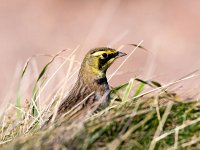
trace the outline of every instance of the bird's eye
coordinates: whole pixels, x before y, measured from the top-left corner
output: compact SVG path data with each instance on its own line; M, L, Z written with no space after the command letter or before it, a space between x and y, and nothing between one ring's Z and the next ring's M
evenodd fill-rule
M107 58L108 55L105 53L104 53L101 55L105 58Z

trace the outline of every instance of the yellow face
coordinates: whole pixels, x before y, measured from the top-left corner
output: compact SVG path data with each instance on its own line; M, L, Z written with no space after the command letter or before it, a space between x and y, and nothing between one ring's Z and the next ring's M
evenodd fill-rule
M120 57L124 56L127 54L118 51L114 49L108 48L104 48L104 47L102 48L98 48L94 49L89 52L88 53L85 58L84 61L85 66L87 69L92 71L92 73L97 74L105 74L107 70L114 61L115 60Z

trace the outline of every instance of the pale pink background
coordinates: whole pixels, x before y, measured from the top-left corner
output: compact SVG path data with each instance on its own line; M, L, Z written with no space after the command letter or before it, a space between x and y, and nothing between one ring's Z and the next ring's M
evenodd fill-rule
M137 43L144 39L142 45L152 53L143 52L139 49L120 70L119 72L125 72L125 74L116 76L109 82L114 85L123 83L136 75L142 74L144 78L149 78L156 77L164 82L176 79L200 67L200 1L196 0L191 1L187 0L175 0L171 1L167 0L103 0L42 0L35 0L31 1L25 0L0 0L0 91L0 95L5 95L7 89L11 83L18 64L24 64L27 58L34 54L40 53L53 54L63 49L68 48L73 49L80 44L79 52L76 59L81 60L88 49L95 47L111 45L112 47L117 48L122 44ZM123 59L119 59L112 67L109 71L109 73L114 71ZM134 47L127 46L123 50L129 54ZM42 62L41 66L45 64L46 59Z

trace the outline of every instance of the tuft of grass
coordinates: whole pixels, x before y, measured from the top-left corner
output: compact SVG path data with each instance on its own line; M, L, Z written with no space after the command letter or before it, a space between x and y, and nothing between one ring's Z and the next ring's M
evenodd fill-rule
M17 94L17 105L11 104L3 115L3 119L0 124L0 149L86 149L151 149L200 149L200 104L197 98L189 101L185 101L174 91L170 91L170 87L189 79L200 76L195 72L175 81L162 85L158 82L150 80L146 81L135 78L111 90L111 102L109 106L94 114L93 110L100 105L97 101L90 109L82 114L80 118L72 119L70 118L81 103L74 107L61 118L55 122L51 122L49 126L41 129L38 125L42 125L50 114L55 114L59 103L63 96L67 84L77 72L77 64L74 58L74 54L78 47L58 66L49 77L45 75L55 62L55 58L61 58L62 51L53 56L49 55L51 59L41 70L35 82L29 87L33 87L31 100L24 100L21 95L21 86L28 67L30 67L31 59L28 59L23 69L18 83ZM67 75L57 81L53 79L61 68L67 62L69 62ZM53 80L59 84L49 91L48 86ZM47 103L39 106L37 102L46 101ZM116 72L116 70L110 78L111 79ZM17 111L17 119L15 114Z
M52 58L43 68L38 77L33 88L32 95L32 102L33 106L32 111L32 115L36 117L38 116L38 114L41 115L41 114L39 114L38 102L37 103L39 88L39 82L42 78L51 64L54 62L55 58L59 56L59 55L65 51L67 50L63 50L59 52L54 56ZM25 72L25 70L23 70L23 75ZM26 67L24 68L27 68L27 64Z
M171 93L163 93L158 96L159 104L159 109L161 116L161 120L159 120L156 114L156 110L154 100L154 96L149 96L124 102L112 103L112 105L108 107L109 109L101 110L105 113L100 112L87 118L70 122L68 121L67 117L57 121L54 125L49 128L37 131L35 134L27 134L24 138L24 136L17 138L7 145L4 145L0 148L11 149L46 149L58 147L60 149L66 147L70 149L76 148L77 149L96 149L98 148L113 149L166 149L176 147L180 149L184 147L189 148L199 148L198 140L200 133L200 128L199 124L200 120L199 105L197 102L189 102L177 103L169 99L176 99L176 96ZM132 113L135 108L137 101L141 101L138 111L133 115ZM124 132L122 132L123 129L128 120L131 120Z

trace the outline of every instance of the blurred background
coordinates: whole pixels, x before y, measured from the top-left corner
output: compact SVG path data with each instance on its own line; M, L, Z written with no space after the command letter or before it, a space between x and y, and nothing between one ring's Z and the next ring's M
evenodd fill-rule
M147 79L155 79L162 83L171 81L181 77L199 68L200 68L200 18L200 1L176 0L172 1L164 0L153 0L149 1L145 0L81 0L77 1L69 0L36 0L32 1L22 0L0 0L0 92L0 96L5 95L10 86L17 79L13 76L18 68L23 66L28 58L35 54L54 54L63 49L69 48L73 49L80 45L77 53L75 59L81 61L87 51L91 48L102 46L110 46L114 48L118 48L122 45L131 44L137 44L143 40L142 44L149 52L138 49L129 59L110 82L111 85L115 86L127 81L131 78L137 76ZM111 74L125 58L121 58L110 68L108 74ZM39 69L48 62L49 58L40 58L37 62ZM134 47L126 46L121 50L130 54ZM66 57L71 52L66 52ZM196 81L193 85L198 84Z

